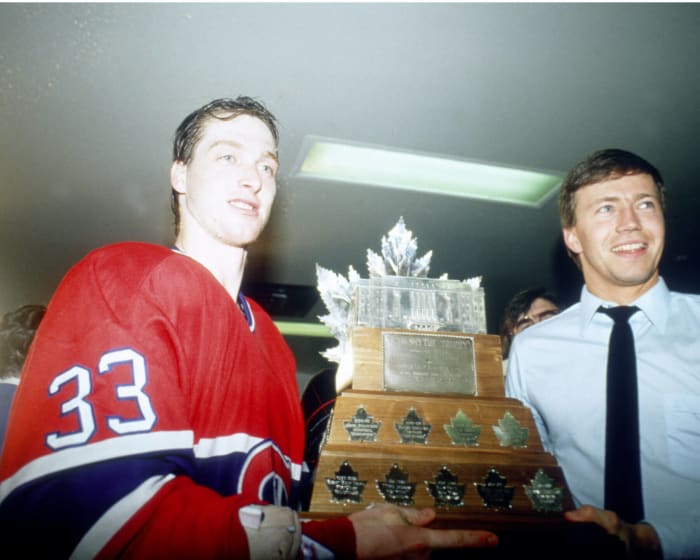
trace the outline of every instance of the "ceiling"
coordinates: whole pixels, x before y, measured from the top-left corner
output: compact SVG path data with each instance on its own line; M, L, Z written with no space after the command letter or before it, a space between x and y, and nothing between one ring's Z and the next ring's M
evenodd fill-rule
M312 135L480 161L564 172L591 150L616 146L640 153L660 168L669 189L668 244L661 271L673 289L697 292L700 285L700 232L697 224L700 128L700 4L403 3L27 4L0 4L0 311L29 302L46 302L67 269L90 249L130 238L168 244L172 241L168 175L172 134L185 114L214 98L244 94L263 100L281 121L281 186L270 226L250 254L248 285L283 284L291 302L306 301L305 306L288 306L283 314L305 313L301 320L314 321L327 310L315 299L316 264L345 275L350 264L365 277L367 248L380 252L380 240L402 216L417 241L419 254L433 250L430 275L462 279L483 275L489 332L495 332L503 306L515 291L540 284L559 292L566 302L576 299L580 286L579 274L562 251L555 200L534 208L348 184L303 180L292 175L305 136ZM317 350L334 345L327 339L293 341L303 371L321 366Z

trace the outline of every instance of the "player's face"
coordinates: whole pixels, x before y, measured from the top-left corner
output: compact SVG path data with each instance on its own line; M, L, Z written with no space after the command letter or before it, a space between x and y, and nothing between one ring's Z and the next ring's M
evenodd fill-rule
M244 247L257 239L268 221L276 192L276 177L278 166L276 144L271 132L261 120L248 115L241 115L230 120L210 120L206 125L189 164L175 163L171 174L173 187L181 194L181 229L195 228L215 240L231 246Z
M654 285L658 278L658 267L663 250L665 237L665 225L657 188L651 176L644 174L622 176L583 187L576 192L576 226L564 229L564 239L569 249L580 256L582 269L586 283L590 291L599 297L622 303L621 294L632 294L639 295Z

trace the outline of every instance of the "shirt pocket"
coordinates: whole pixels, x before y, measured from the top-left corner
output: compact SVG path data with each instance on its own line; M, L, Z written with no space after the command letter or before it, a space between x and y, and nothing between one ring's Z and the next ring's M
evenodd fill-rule
M683 476L695 480L700 480L700 396L672 394L664 397L664 408L667 431L666 437L667 441L670 465L671 469Z

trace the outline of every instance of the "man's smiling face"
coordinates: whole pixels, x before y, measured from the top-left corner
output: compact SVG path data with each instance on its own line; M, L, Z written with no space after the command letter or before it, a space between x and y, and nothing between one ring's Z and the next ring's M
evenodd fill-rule
M658 266L663 252L665 237L665 222L657 188L650 174L630 174L616 177L580 188L576 193L575 225L564 229L564 239L568 248L580 257L581 266L588 289L596 296L621 303L628 303L656 284L658 277Z

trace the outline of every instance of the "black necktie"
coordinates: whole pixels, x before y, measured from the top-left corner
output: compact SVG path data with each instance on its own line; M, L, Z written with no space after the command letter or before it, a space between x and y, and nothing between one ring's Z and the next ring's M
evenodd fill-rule
M600 307L599 311L608 315L615 321L610 337L607 370L606 448L605 463L605 509L615 511L621 518L630 523L640 522L644 517L641 480L638 405L635 349L633 334L627 320L639 309L634 306L623 306L611 308Z

